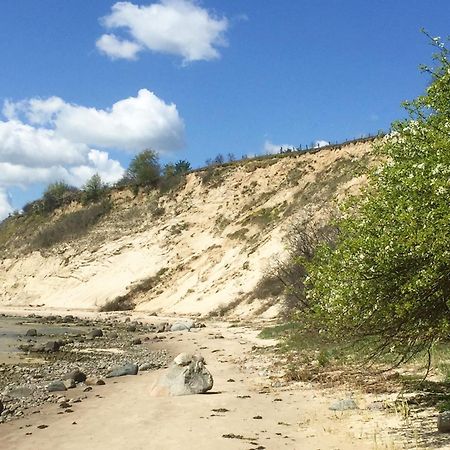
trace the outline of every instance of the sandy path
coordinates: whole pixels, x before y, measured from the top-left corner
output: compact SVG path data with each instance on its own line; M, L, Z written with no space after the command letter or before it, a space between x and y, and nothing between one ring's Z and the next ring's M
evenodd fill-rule
M168 450L184 448L201 450L240 449L359 449L402 448L393 445L388 431L399 425L399 417L365 409L335 413L328 409L329 405L347 393L321 390L307 385L273 388L258 366L258 359L250 359L251 346L256 342L255 333L248 329L219 324L188 333L170 333L173 338L151 346L168 348L175 354L180 351L195 351L203 354L215 379L214 392L206 395L179 397L157 397L152 395L152 388L160 373L144 373L111 381L105 386L94 387L84 402L73 404L74 413L57 414L63 410L54 404L41 408L41 412L0 426L0 449L8 450L133 449L157 449ZM244 439L222 437L227 434L242 435ZM77 389L66 393L76 398L80 393ZM212 412L223 407L228 412ZM49 426L44 429L37 429L42 423ZM358 398L363 403L372 399ZM223 334L223 339L216 337Z

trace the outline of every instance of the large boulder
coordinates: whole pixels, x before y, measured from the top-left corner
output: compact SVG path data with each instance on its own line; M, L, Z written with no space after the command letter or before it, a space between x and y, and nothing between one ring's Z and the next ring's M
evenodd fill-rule
M193 325L195 325L193 321L188 319L181 322L177 322L172 325L170 329L170 331L174 332L177 331L191 331L189 330L195 326Z
M61 378L64 380L69 380L71 379L78 383L80 382L84 382L85 381L87 377L85 373L81 371L77 368L66 374Z
M48 392L52 392L65 391L67 390L67 388L64 383L64 382L60 380L57 380L50 383L46 386Z
M137 364L129 363L127 363L122 366L116 367L111 370L106 376L106 378L118 377L122 376L131 375L137 375L139 368Z
M205 366L206 364L203 357L199 355L191 355L186 353L182 353L175 358L172 364L163 375L159 381L159 388L173 396L199 394L204 393L212 389L213 385L213 378L211 374Z

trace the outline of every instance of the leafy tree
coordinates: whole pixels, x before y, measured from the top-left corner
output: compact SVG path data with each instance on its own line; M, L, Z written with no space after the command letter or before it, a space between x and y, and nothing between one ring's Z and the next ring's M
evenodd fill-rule
M370 175L368 187L361 196L349 203L339 224L340 234L336 247L324 246L320 248L313 263L308 266L309 303L315 305L315 320L332 335L351 337L375 342L373 356L389 352L397 356L398 363L404 362L419 352L430 349L436 341L448 339L450 330L450 74L449 51L438 37L431 40L438 51L434 56L435 68L423 67L431 76L431 82L424 95L404 105L409 114L409 119L393 123L391 132L374 148L384 163Z
M184 160L180 160L175 163L175 173L178 174L185 174L192 170L191 164L188 161Z
M105 196L106 190L106 184L102 180L99 174L96 173L87 181L83 188L82 200L84 204L94 203L99 201Z
M132 159L124 177L121 183L127 184L131 184L138 187L141 186L157 187L160 178L161 170L157 153L152 150L148 149L139 153Z
M62 181L58 181L50 184L44 192L42 202L42 208L44 212L51 212L60 207L64 204L76 199L78 191L75 187L71 186L66 183Z
M181 160L174 164L170 163L165 165L163 171L163 176L159 182L161 192L167 192L179 186L184 179L186 174L191 168L190 163L187 161Z

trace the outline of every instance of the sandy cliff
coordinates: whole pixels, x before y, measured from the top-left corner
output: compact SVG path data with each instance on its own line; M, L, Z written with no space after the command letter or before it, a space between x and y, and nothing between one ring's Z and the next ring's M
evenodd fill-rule
M366 178L361 174L371 159L371 141L349 144L316 152L242 162L218 168L213 172L195 172L188 175L185 185L175 192L157 198L154 193L134 195L128 191L112 192L113 209L82 238L43 250L31 250L16 236L14 249L6 248L0 259L0 305L42 305L56 307L96 309L131 290L135 292L136 309L167 314L207 314L219 310L231 309L238 315L264 314L268 317L277 313L280 305L274 299L250 300L248 296L271 264L284 253L284 238L293 223L326 223L335 209L335 201L358 189ZM73 205L56 214L68 214L79 206Z

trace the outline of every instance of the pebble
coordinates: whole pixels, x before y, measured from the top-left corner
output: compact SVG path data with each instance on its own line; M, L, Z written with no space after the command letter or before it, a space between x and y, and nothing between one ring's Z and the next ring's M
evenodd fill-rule
M38 351L42 353L43 363L39 365L25 363L18 366L5 364L0 366L0 396L2 403L0 410L0 422L6 422L25 414L27 409L34 409L46 403L58 404L58 398L64 397L60 402L67 401L66 397L54 395L65 391L76 383L85 383L87 387L81 388L86 392L93 389L87 382L87 374L96 386L105 384L104 378L111 367L120 368L131 362L133 369L128 373L135 373L139 370L151 370L167 367L170 358L165 350L151 351L147 346L137 345L130 346L130 338L124 332L127 324L119 321L95 321L74 319L58 316L45 317L34 317L33 321L41 325L65 323L64 327L74 327L73 332L67 333L68 339L58 340L59 336L43 343L30 342L21 345L24 351ZM82 328L91 328L91 336L106 337L102 339L88 338ZM115 348L117 352L106 352L101 350ZM154 331L156 327L148 324L148 329ZM136 322L128 325L137 326ZM42 330L42 336L47 335ZM28 330L25 328L22 335Z

